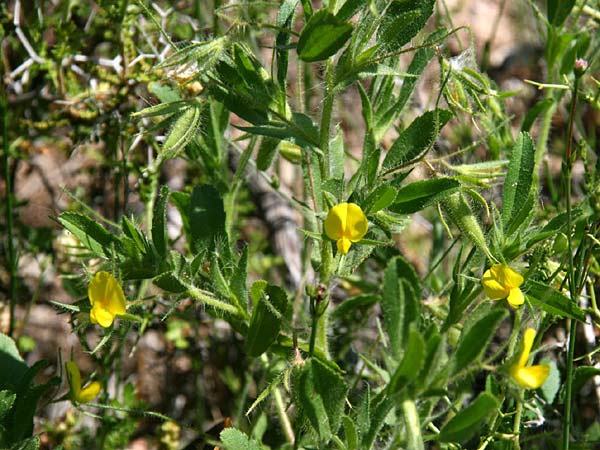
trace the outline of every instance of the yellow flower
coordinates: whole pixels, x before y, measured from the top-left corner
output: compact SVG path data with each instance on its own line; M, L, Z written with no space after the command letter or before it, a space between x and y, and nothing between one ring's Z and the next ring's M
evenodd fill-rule
M95 380L82 389L81 386L81 378L79 369L74 361L68 361L66 364L67 375L70 388L70 395L72 400L79 403L87 403L96 397L99 393L101 389L101 384Z
M483 288L487 296L493 300L497 300L507 298L508 303L514 307L518 307L524 303L524 296L519 287L524 281L522 276L508 266L503 264L495 264L485 272L482 278Z
M88 294L92 308L90 312L90 319L92 323L96 323L105 328L110 327L114 320L115 316L125 314L125 299L122 288L114 277L110 273L103 271L99 271L88 285Z
M352 242L359 242L364 236L368 229L368 224L367 219L361 208L357 205L353 203L340 203L330 209L325 221L325 231L328 237L337 241L337 248L340 253L347 254Z
M509 372L514 381L524 388L531 389L536 389L543 385L549 374L550 368L548 365L538 365L526 366L536 333L533 328L528 328L523 335L523 347L517 363L510 368Z

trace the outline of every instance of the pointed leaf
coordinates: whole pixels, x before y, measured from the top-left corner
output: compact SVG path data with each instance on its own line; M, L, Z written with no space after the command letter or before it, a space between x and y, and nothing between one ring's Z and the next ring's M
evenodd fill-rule
M312 15L308 22L303 29L299 38L297 48L298 55L303 61L312 62L321 61L331 56L341 49L349 38L353 29L352 25L339 19L326 9L322 9Z

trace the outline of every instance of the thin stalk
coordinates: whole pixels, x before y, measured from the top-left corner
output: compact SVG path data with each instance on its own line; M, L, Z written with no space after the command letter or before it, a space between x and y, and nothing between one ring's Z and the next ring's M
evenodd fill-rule
M562 446L563 450L568 450L570 445L571 408L572 396L572 388L573 368L577 323L567 318L567 326L569 329L569 341L566 365L566 371L564 413L563 438ZM566 196L567 226L570 234L572 230L571 180L573 158L572 151L572 145L574 118L577 100L580 75L576 74L571 103L567 141L567 146L564 163L566 166ZM571 301L576 301L577 297L574 276L574 269L572 245L572 239L568 239L568 257L569 263L567 269L568 282Z
M295 441L295 437L294 430L288 415L287 415L285 406L280 389L277 386L274 390L274 397L277 411L281 421L284 432L286 438L290 444L294 445Z
M524 391L520 390L518 396L516 407L516 410L513 423L513 433L514 437L513 444L513 448L516 450L520 450L520 433L521 421L523 409L523 392Z
M9 294L10 310L9 319L9 336L12 336L15 329L15 312L17 296L17 259L14 244L13 190L8 138L8 115L7 100L4 92L0 100L3 148L3 158L5 185L5 195L6 201L5 208L5 212L7 228L7 262L9 269L10 283Z
M322 112L320 126L320 147L323 153L323 164L321 165L322 179L328 179L330 171L329 148L330 129L334 102L333 83L334 82L333 65L331 59L327 61L325 72L325 81L326 81Z

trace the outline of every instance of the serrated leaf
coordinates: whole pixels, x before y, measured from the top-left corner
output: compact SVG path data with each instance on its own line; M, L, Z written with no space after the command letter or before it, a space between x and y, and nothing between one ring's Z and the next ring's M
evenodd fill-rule
M317 432L322 440L328 441L332 433L336 433L340 425L342 415L344 408L346 395L348 387L340 373L325 363L316 358L309 359L295 376L294 389L294 396L303 413Z
M474 402L466 408L462 410L455 416L442 428L438 437L440 442L465 442L474 435L488 416L498 407L499 403L495 396L485 392L478 396Z
M534 163L534 147L533 142L529 134L521 132L513 148L506 177L504 183L502 203L502 216L504 228L508 229L511 224L518 216L521 209L525 207L532 188Z
M287 294L280 287L268 284L265 280L259 280L253 284L250 294L254 304L246 341L246 348L248 355L255 357L260 356L277 338L283 322L288 305L288 301Z
M422 29L433 12L434 0L407 0L400 2L392 2L388 8L384 17L379 31L378 44L384 51L388 52L399 50L403 45L407 43Z
M496 332L499 324L507 315L506 309L497 308L485 313L473 323L469 327L465 326L453 358L453 373L457 373L479 360L487 349L489 343Z
M192 139L197 133L199 126L202 113L200 104L193 103L177 117L162 146L159 155L160 162L176 157Z
M407 214L416 212L436 203L459 190L460 184L457 180L450 178L433 178L435 179L425 180L414 182L400 188L397 193L396 200L388 209L393 212Z
M308 22L302 30L298 41L297 50L299 56L301 60L310 62L322 61L331 56L341 49L350 37L353 28L350 23L342 21L326 9L322 9L312 15Z
M225 428L220 434L220 439L223 444L227 450L263 450L263 448L255 441L251 439L245 434L239 430L234 428Z
M579 308L575 302L552 287L534 280L528 280L523 289L526 294L529 301L535 306L554 316L565 317L585 322L586 318L585 312Z
M62 226L75 235L84 246L93 253L98 256L105 257L111 257L113 248L118 251L119 247L117 238L97 222L82 214L71 212L65 212L59 215L58 220Z
M405 350L409 335L410 325L418 320L419 314L419 306L422 288L414 268L402 257L398 256L390 261L384 273L383 292L381 303L384 321L384 328L388 335L390 343L391 354L398 361Z
M405 167L415 162L422 157L433 145L441 128L449 121L452 116L451 111L439 109L437 110L429 111L418 117L404 130L400 134L388 152L383 162L382 167L383 172L387 173L397 169Z

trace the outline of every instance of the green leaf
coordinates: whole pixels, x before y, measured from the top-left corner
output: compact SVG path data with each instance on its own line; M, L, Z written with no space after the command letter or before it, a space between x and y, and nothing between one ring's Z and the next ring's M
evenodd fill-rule
M422 158L433 145L441 128L449 121L452 116L451 111L439 109L437 110L429 111L418 117L404 130L400 134L388 152L383 162L382 167L384 174L407 166Z
M482 306L478 311L484 311L478 315L472 314L473 318L470 323L465 325L453 359L454 363L453 368L453 373L457 373L469 366L475 364L484 354L501 321L507 316L507 312L505 308L496 308L489 311L485 311Z
M159 153L159 162L176 157L192 139L197 133L202 115L202 109L200 105L194 102L186 109L175 120L171 129L167 135Z
M336 433L340 425L346 399L348 387L339 371L335 369L333 365L323 362L317 358L310 358L294 376L295 379L293 393L297 404L301 407L302 411L319 435L320 439L327 441L331 435Z
M290 37L295 11L299 0L284 0L279 9L276 20L276 25L279 29L276 38L277 75L277 79L283 94L285 97L285 88L287 79L289 52Z
M62 226L75 235L84 246L93 253L98 256L105 257L111 257L113 249L118 251L120 247L117 238L97 222L82 214L71 212L65 212L59 215L58 220Z
M546 358L539 363L548 365L550 367L550 371L546 380L540 389L544 398L548 403L548 404L552 404L560 388L560 373L558 369L555 361ZM574 379L576 381L577 377L576 371L575 374ZM599 373L600 373L600 370L597 369ZM575 389L573 392L577 392Z
M502 216L504 228L508 229L511 223L518 217L520 212L526 205L532 189L534 162L534 147L533 142L529 134L521 132L513 148L506 177L504 183L502 205Z
M241 431L237 429L233 428L225 428L220 434L220 439L223 444L227 450L263 450L263 447L259 445L256 441L252 440L245 434Z
M388 388L390 393L394 393L405 386L409 383L416 380L420 373L421 368L423 367L426 347L423 337L415 327L411 325L409 335L408 342L404 356L400 364L393 375Z
M301 60L310 62L322 61L331 56L341 49L349 38L353 29L352 25L339 19L326 9L322 9L312 15L308 22L303 29L298 40L297 51Z
M396 201L389 209L394 212L407 214L419 211L458 191L460 187L460 183L456 180L451 178L433 178L435 179L425 180L414 182L400 188L396 197Z
M214 187L205 184L195 187L191 195L189 216L191 239L192 237L191 248L197 251L202 248L210 248L214 243L214 239L218 237L225 237L225 225L226 217L223 202L218 192Z
M422 291L420 282L412 265L402 257L398 256L390 261L384 273L383 292L381 304L384 321L384 328L388 335L390 342L391 353L398 362L405 349L409 336L410 325L418 320L419 314L419 307Z
M379 30L378 44L381 49L386 52L390 52L398 50L405 44L409 42L417 33L423 29L428 19L433 12L433 7L436 0L406 0L392 2L387 9Z
M442 428L438 437L440 442L465 442L475 434L489 415L499 406L498 400L491 394L484 392L478 396L474 402L466 408L462 410L455 416Z
M253 284L250 294L254 304L248 332L246 339L246 348L248 355L255 357L259 356L277 339L288 305L288 299L286 294L280 287L268 284L265 280L259 280Z
M10 390L0 390L0 421L7 415L13 406L16 398L16 393ZM4 366L2 366L4 371Z
M358 434L356 426L353 420L347 415L342 415L342 421L346 440L347 450L358 450Z
M447 197L441 200L441 204L448 215L461 232L467 236L475 246L479 248L488 258L492 259L483 231L469 204L460 191L454 193Z
M21 356L13 339L0 332L0 389L4 389L8 388L12 390L16 390L23 376L26 372L28 368Z
M280 140L276 139L267 137L263 138L259 147L256 159L256 165L258 170L266 171L271 165L277 154L277 148Z
M551 315L569 318L585 322L586 318L585 312L578 307L576 303L552 287L540 282L533 280L528 280L523 289L526 294L529 301L535 306L540 308Z
M393 187L385 184L379 186L369 194L363 203L365 214L373 214L391 205L397 197L397 190Z
M549 22L556 27L560 27L565 21L569 15L576 2L575 0L547 0L547 14Z
M334 179L344 179L344 167L345 157L343 137L341 130L340 131L339 126L336 130L336 134L334 138L330 141L329 148L329 169L330 171L329 176Z
M40 439L36 436L29 438L21 441L15 444L11 447L10 446L10 450L38 450L40 446Z
M151 234L154 247L161 258L165 258L167 254L167 241L168 243L166 225L166 207L169 196L169 187L165 185L162 187L153 212Z
M369 294L364 294L349 298L347 298L336 306L332 313L332 317L338 319L343 320L343 319L356 311L363 311L369 308L379 301L381 301L381 297L379 295Z
M162 103L149 107L145 108L142 110L131 114L132 117L151 117L163 115L170 115L176 113L182 112L189 108L189 102L184 100L178 100Z

